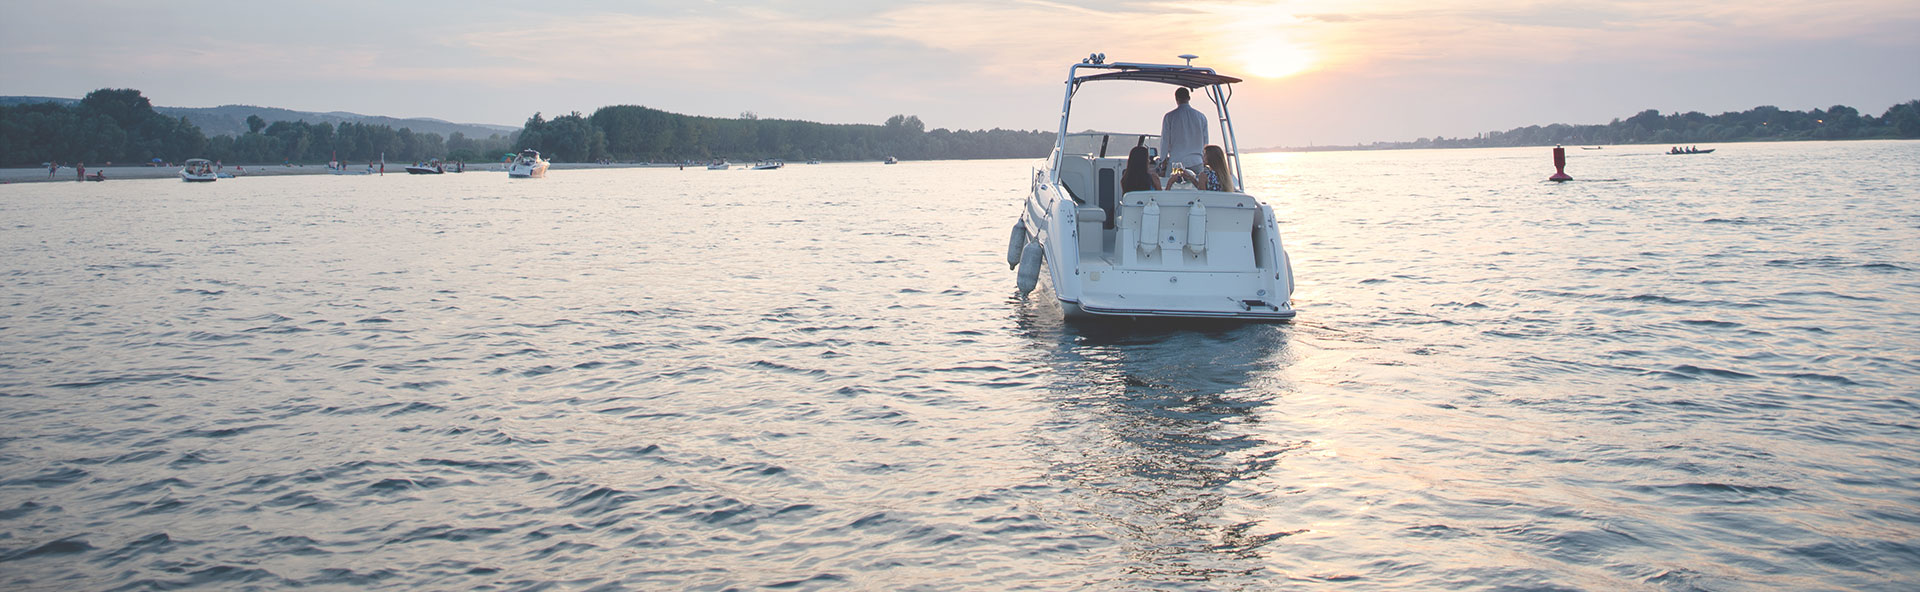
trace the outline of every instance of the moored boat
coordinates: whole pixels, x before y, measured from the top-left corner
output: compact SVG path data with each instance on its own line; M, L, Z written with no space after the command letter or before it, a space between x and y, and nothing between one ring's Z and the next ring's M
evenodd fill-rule
M1023 294L1034 289L1043 277L1050 281L1054 298L1070 320L1122 317L1159 317L1271 321L1294 318L1292 265L1282 244L1273 208L1243 191L1200 190L1180 181L1171 188L1122 192L1120 182L1131 147L1158 146L1158 134L1093 132L1068 133L1076 95L1086 83L1152 83L1204 91L1214 108L1226 171L1215 171L1225 189L1246 188L1228 107L1230 85L1241 81L1202 66L1180 65L1105 62L1104 55L1096 54L1070 67L1054 151L1033 173L1031 192L1009 243L1008 264L1018 271L1018 287Z
M426 163L417 163L405 167L406 172L410 174L443 174L447 171L445 167L439 160L434 160Z
M509 164L507 171L509 178L544 178L550 163L541 157L538 151L533 149L525 149Z
M708 164L706 168L709 170L726 170L732 167L725 159L715 159Z
M184 182L213 182L219 178L210 160L196 158L187 160L179 173Z
M785 165L781 160L764 160L758 162L749 169L754 170L773 170L781 168Z

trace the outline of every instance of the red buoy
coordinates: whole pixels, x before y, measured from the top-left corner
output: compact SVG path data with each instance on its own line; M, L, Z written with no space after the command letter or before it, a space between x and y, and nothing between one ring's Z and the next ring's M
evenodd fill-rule
M1566 163L1565 152L1563 147L1557 146L1553 149L1553 158L1557 173L1549 177L1549 181L1562 182L1573 180L1570 176L1566 174L1564 170Z

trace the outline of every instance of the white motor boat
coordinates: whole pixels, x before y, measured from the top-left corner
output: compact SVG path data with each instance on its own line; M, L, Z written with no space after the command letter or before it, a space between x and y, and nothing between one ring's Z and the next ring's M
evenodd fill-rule
M708 164L706 168L709 170L726 170L732 167L725 159L716 159Z
M196 159L188 159L179 173L180 177L187 182L212 182L220 178L219 174L214 170L212 162L206 159Z
M773 170L781 168L785 165L781 160L767 160L758 162L749 169L754 170Z
M537 151L532 149L525 149L509 164L507 171L509 178L544 178L550 163L541 157Z
M1122 192L1120 181L1132 146L1158 146L1158 134L1090 132L1068 134L1075 94L1086 84L1154 83L1203 90L1215 108L1220 144L1231 166L1224 175L1232 188L1246 188L1228 108L1231 84L1241 81L1208 68L1189 65L1106 63L1102 53L1070 66L1055 150L1032 175L1032 189L1019 221L1013 226L1007 263L1018 271L1020 293L1032 292L1044 274L1067 318L1078 320L1107 317L1163 317L1271 321L1291 319L1292 270L1271 207L1245 192L1199 190L1180 182L1170 189Z
M410 174L443 174L447 171L445 167L439 160L434 160L426 163L417 163L405 167L405 171Z

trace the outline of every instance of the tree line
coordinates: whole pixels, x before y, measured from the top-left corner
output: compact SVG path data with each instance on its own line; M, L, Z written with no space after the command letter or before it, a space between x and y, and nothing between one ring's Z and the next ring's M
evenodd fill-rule
M464 160L492 160L511 148L511 138L498 135L485 139L470 139L457 132L446 138L433 133L416 133L406 128L345 122L340 124L275 121L270 124L256 115L247 119L248 131L238 136L206 136L186 118L171 118L156 112L147 98L134 89L100 89L71 106L49 102L0 107L0 166L37 165L41 162L142 164L156 161L177 163L196 156L235 164L350 162L414 162L453 157Z
M536 112L517 133L472 139L456 132L446 137L383 125L294 121L267 122L256 115L248 117L246 133L208 137L186 118L172 118L155 112L149 99L134 89L99 89L75 104L39 103L0 107L0 166L34 166L44 162L137 164L156 160L177 163L196 156L235 164L348 162L419 162L433 159L484 162L530 147L560 162L631 161L669 162L712 159L877 160L890 156L908 159L960 159L1038 157L1046 155L1055 142L1053 132L994 129L977 131L937 129L928 131L917 116L895 115L882 124L829 124L790 120L761 119L749 112L736 119L687 116L634 105L605 106L587 117L577 112L547 120Z
M520 130L518 144L566 161L639 161L672 162L718 158L738 160L780 159L787 160L878 160L890 156L907 159L976 159L1038 157L1046 155L1054 146L1053 132L996 129L979 131L936 129L929 131L917 116L894 115L881 124L829 124L794 120L762 119L749 112L735 119L683 115L641 106L619 105L603 107L586 117L577 112L547 120L537 113Z
M1920 99L1895 105L1878 117L1861 114L1857 109L1843 105L1805 111L1791 111L1769 106L1711 116L1698 112L1664 114L1651 108L1624 120L1617 118L1605 125L1538 125L1484 133L1471 138L1422 138L1412 142L1378 142L1344 149L1461 148L1563 145L1634 144L1681 145L1720 142L1870 139L1920 139Z

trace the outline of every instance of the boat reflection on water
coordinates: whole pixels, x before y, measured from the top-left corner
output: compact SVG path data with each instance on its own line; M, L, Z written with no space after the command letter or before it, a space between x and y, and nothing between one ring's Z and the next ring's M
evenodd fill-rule
M1250 584L1271 576L1265 548L1304 527L1270 523L1269 509L1278 504L1272 469L1308 444L1262 426L1261 417L1270 404L1291 390L1283 376L1295 353L1288 347L1292 328L1287 325L1231 324L1196 325L1193 320L1130 324L1117 327L1069 325L1045 298L1020 307L1020 330L1042 350L1055 378L1048 395L1054 417L1034 430L1035 451L1064 495L1048 500L1048 517L1065 530L1092 533L1113 542L1101 551L1115 556L1085 559L1085 565L1111 566L1113 577L1153 587L1177 582L1227 584L1244 579Z

